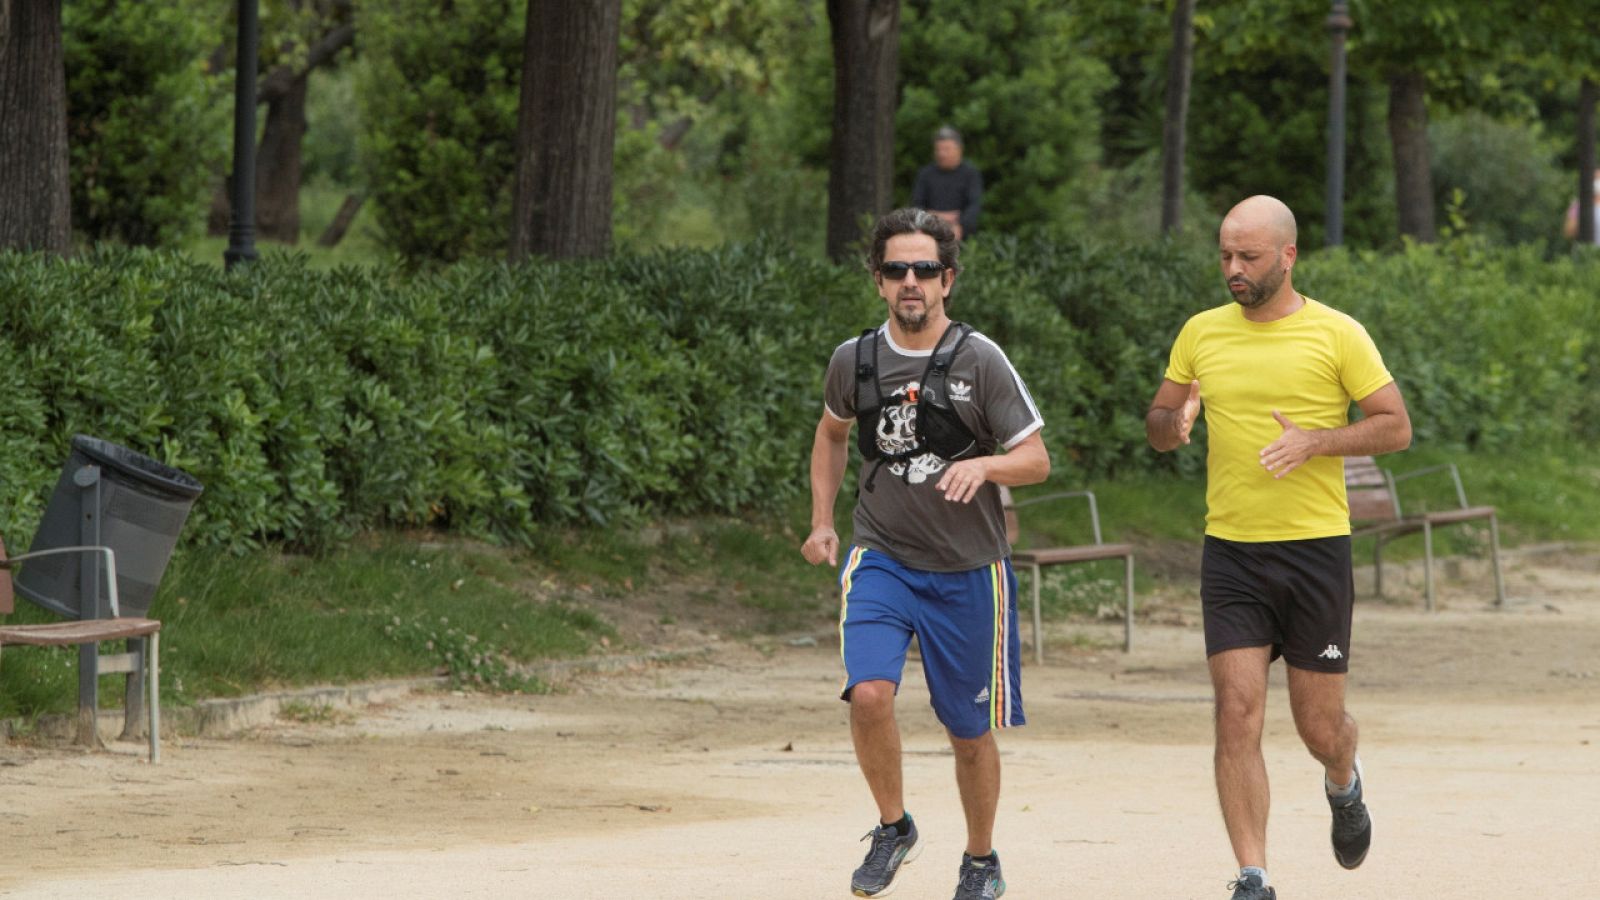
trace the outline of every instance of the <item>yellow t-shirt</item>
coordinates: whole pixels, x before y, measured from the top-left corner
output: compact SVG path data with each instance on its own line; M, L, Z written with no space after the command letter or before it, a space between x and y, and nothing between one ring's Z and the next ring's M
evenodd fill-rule
M1300 540L1350 534L1342 457L1315 456L1279 480L1259 462L1259 452L1284 432L1271 413L1276 410L1302 429L1329 429L1348 425L1350 401L1363 399L1393 380L1366 330L1355 319L1307 297L1301 309L1277 321L1258 323L1245 318L1241 306L1231 303L1191 316L1174 342L1165 378L1184 385L1198 378L1208 436L1207 535L1240 542Z

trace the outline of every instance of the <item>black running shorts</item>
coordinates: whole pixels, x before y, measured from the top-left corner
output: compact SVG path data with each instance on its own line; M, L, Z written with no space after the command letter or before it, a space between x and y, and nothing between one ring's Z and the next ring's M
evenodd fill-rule
M1277 542L1235 542L1207 535L1204 540L1201 593L1207 657L1229 649L1271 645L1273 660L1282 655L1290 666L1308 670L1340 673L1347 672L1354 596L1350 538L1346 536Z

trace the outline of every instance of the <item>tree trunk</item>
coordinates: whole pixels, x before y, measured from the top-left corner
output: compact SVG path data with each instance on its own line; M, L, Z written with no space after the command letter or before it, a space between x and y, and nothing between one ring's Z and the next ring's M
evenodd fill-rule
M831 31L834 69L834 104L830 159L826 249L831 259L842 261L860 254L863 218L881 215L890 211L892 200L894 121L897 104L897 73L899 0L826 0Z
M265 125L259 147L256 186L256 223L260 237L290 244L297 244L300 227L299 198L302 164L302 140L306 130L306 100L309 71L293 79L285 91L269 101Z
M347 195L332 221L317 241L318 245L327 248L335 247L342 240L365 201L365 195L352 193Z
M355 26L348 22L332 26L307 48L306 57L299 66L278 65L261 77L257 91L258 102L269 106L266 121L258 150L256 226L262 237L296 244L299 226L298 192L302 167L302 141L306 130L305 107L309 78L313 71L332 62L340 52L354 43ZM225 178L214 192L207 219L208 235L227 236L231 222L230 186ZM218 71L228 58L226 44L213 53L210 61L211 71ZM299 2L290 4L297 13L302 8Z
M1193 54L1193 33L1192 24L1195 0L1176 0L1172 17L1172 39L1169 59L1165 115L1163 133L1161 230L1165 234L1171 234L1180 229L1184 188L1183 179L1187 112L1189 101Z
M65 255L71 248L66 92L61 23L61 0L0 0L0 248L43 250Z
M1388 122L1392 147L1396 198L1400 233L1423 243L1436 241L1436 233L1430 157L1427 134L1427 116L1425 95L1426 79L1420 71L1395 72L1389 77L1390 95Z
M621 0L529 0L519 107L510 259L514 264L535 255L553 258L596 257L609 253L612 236L612 174L615 131Z
M1580 244L1593 245L1597 243L1596 226L1594 207L1595 202L1596 134L1596 108L1600 98L1600 86L1594 79L1584 78L1580 86L1579 97L1577 142L1579 161L1579 169L1577 238Z

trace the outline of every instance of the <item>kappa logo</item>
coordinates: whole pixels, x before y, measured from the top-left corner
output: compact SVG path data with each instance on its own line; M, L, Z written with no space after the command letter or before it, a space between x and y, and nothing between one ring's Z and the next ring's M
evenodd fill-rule
M980 704L987 703L990 698L990 693L989 689L986 685L974 699L975 703Z
M971 402L972 398L972 384L961 381L954 381L949 384L950 398L954 401Z
M1343 655L1336 644L1329 644L1325 650L1317 656L1333 660L1341 659Z

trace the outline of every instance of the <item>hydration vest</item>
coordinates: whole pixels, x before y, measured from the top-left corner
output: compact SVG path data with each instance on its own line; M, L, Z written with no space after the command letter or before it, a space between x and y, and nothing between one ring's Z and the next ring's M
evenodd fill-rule
M878 428L884 403L877 367L878 328L863 331L856 347L856 417L858 425L857 443L863 459L876 463L863 486L871 493L878 469L885 463L905 463L918 456L931 453L947 461L955 461L987 454L953 408L947 390L949 370L957 354L973 330L968 324L952 321L935 347L918 387L909 391L907 397L916 407L914 441L911 447L897 452L884 452L877 442ZM956 339L947 350L946 344L953 334ZM901 475L906 478L910 470L908 465Z

